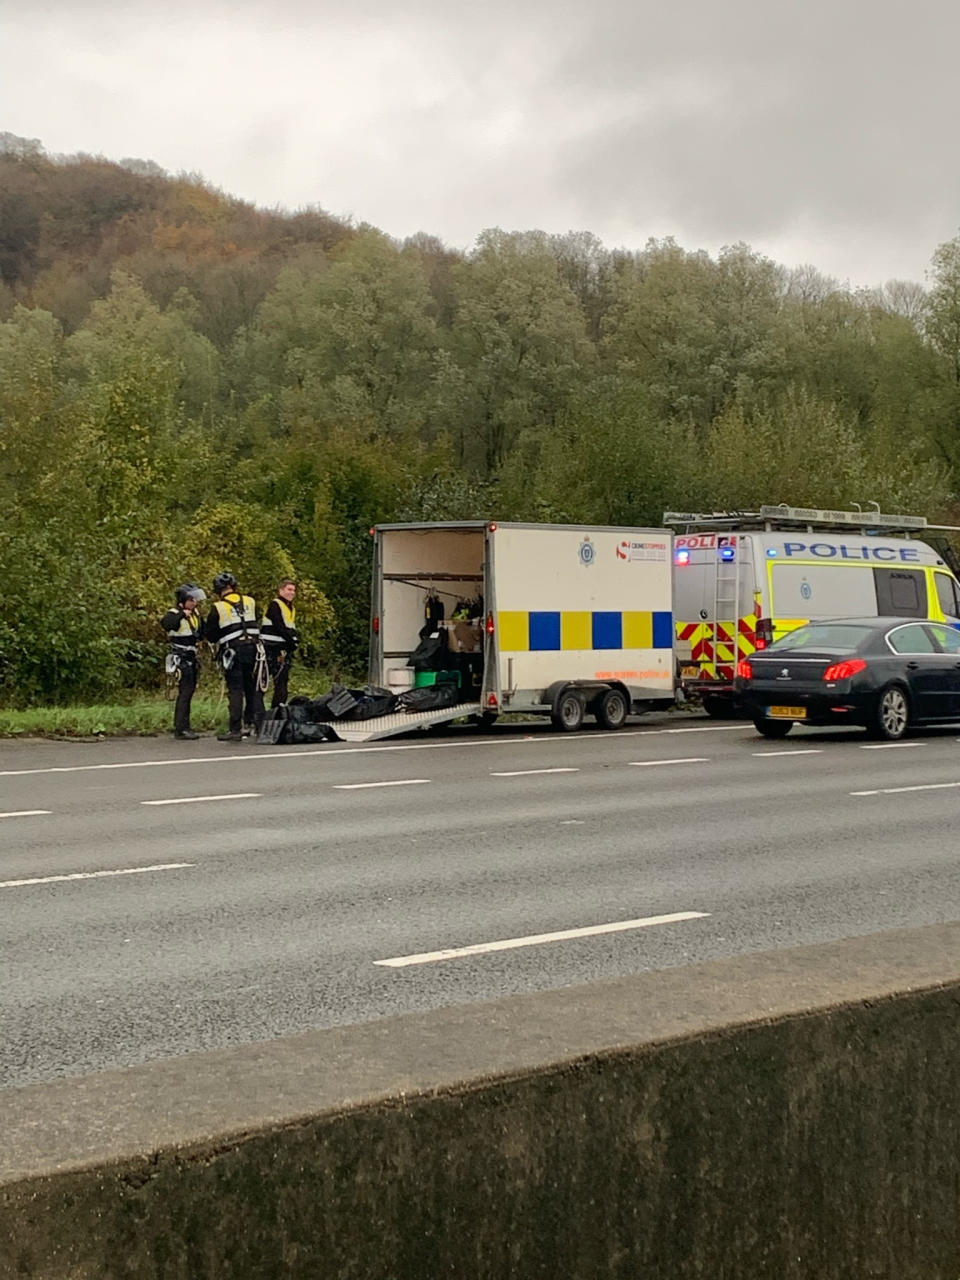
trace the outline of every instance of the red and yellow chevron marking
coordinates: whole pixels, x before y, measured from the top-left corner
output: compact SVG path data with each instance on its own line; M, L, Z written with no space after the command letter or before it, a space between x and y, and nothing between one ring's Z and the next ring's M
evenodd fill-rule
M748 656L756 651L756 632L759 615L759 600L753 613L739 617L735 626L733 620L722 620L715 623L707 621L691 622L682 620L676 624L676 638L691 645L691 662L699 666L701 675L712 679L733 680L738 659Z

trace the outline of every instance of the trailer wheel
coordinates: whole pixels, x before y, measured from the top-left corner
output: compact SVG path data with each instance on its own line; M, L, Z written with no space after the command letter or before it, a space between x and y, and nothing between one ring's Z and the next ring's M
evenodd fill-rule
M562 731L571 732L581 729L584 717L584 704L578 693L573 690L567 690L557 700L551 718L554 727Z
M472 715L469 719L470 724L480 731L486 731L497 721L499 712L495 711L486 710L478 714Z
M603 728L609 730L620 730L626 722L629 712L629 706L626 694L619 688L610 688L602 696L597 705L596 712L596 719Z
M716 695L703 695L702 703L705 713L712 718L730 718L733 714L733 704L731 699Z

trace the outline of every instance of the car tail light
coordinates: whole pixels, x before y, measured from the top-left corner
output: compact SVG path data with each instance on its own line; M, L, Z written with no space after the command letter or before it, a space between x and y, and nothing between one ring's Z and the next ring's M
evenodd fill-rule
M378 615L374 615L372 619L372 628L374 635L379 635L380 629L380 619Z
M773 630L772 619L768 618L760 618L757 623L755 635L755 644L757 649L760 650L767 648L773 641Z
M748 660L742 659L737 662L736 673L738 678L749 680L752 678L752 668L751 664Z
M823 677L824 682L831 682L848 679L867 668L867 662L861 658L855 658L832 665L824 672Z
M495 625L493 613L489 612L486 619L485 630L487 635L492 636L495 631Z

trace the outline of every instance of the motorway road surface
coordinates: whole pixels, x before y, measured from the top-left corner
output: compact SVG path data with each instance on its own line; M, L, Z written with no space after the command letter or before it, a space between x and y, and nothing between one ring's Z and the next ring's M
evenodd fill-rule
M523 993L725 956L956 919L960 908L960 741L957 730L933 732L890 746L872 743L859 732L796 730L781 743L761 740L749 723L663 715L639 720L620 733L557 734L547 726L498 726L486 735L455 730L365 746L275 747L135 739L94 744L0 743L0 1086L17 1085L437 1006Z

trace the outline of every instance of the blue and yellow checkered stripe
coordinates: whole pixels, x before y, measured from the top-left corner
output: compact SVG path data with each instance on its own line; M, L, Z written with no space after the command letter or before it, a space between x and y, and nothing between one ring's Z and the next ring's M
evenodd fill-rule
M501 651L516 652L523 651L670 649L673 643L672 613L663 611L500 611L498 615L499 645Z

